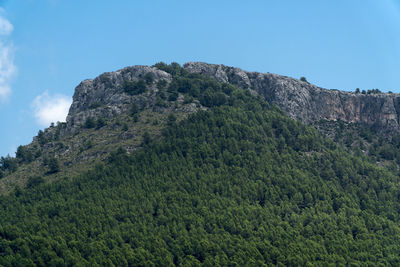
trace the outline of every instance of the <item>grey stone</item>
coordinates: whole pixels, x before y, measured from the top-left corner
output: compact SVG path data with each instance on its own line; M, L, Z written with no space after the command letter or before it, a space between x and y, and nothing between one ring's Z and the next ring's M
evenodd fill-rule
M200 62L188 62L183 67L190 72L199 73L213 77L222 82L228 82L245 89L249 88L260 94L269 102L277 105L286 112L291 117L302 121L309 124L321 120L325 120L336 121L340 120L351 123L358 122L381 127L387 130L391 130L400 131L399 123L400 101L400 94L358 94L335 90L329 90L321 88L306 82L284 76L268 73L249 72L243 71L237 68L220 65L209 64Z

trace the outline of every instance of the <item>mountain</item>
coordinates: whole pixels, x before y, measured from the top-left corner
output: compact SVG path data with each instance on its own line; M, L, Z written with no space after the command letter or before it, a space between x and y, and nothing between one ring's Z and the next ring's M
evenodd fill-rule
M355 94L322 89L308 83L272 74L249 73L236 68L200 63L188 63L184 65L159 63L151 67L136 66L101 75L93 80L84 80L76 89L66 123L60 123L40 132L29 145L19 147L15 158L1 158L0 165L2 171L0 205L0 265L7 266L232 266L387 266L400 265L400 180L397 161L399 148L390 144L397 144L396 125L382 120L386 115L374 114L374 122L365 119L372 110L386 112L382 106L369 106L369 102L395 103L396 94ZM340 114L347 109L344 99L362 107L358 116ZM306 109L329 107L333 103L343 103L334 110L314 112ZM383 129L388 135L382 138L374 128Z
M17 163L11 163L12 174L0 180L0 192L8 192L17 184L24 186L30 176L41 175L47 172L47 163L50 158L59 158L61 169L54 176L62 177L65 165L67 173L76 168L78 172L105 158L116 147L121 146L129 152L135 151L145 130L155 134L160 132L168 115L172 112L180 118L194 112L209 108L192 95L185 99L184 94L175 90L171 95L168 91L173 83L173 73L153 66L132 66L113 72L105 73L92 80L85 80L76 87L71 107L66 122L48 128L39 134L30 145L18 149L17 158L20 163L30 163L14 172ZM381 165L393 165L393 159L396 164L392 168L400 168L400 151L394 148L400 147L400 139L397 109L398 109L399 94L385 94L376 92L365 94L323 89L304 81L269 73L247 72L237 68L198 62L188 62L181 67L185 72L199 74L223 83L236 86L253 94L262 96L267 102L278 106L290 117L316 127L320 132L354 151L368 155L370 160ZM10 172L0 170L0 177ZM134 117L130 116L133 110L137 113ZM139 86L146 89L140 93ZM4 165L10 165L11 158Z

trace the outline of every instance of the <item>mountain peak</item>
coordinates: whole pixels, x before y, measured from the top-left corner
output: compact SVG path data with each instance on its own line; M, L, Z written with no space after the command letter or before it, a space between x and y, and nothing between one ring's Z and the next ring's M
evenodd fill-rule
M158 81L163 80L169 83L172 79L170 74L152 67L146 66L133 66L127 67L117 71L104 73L92 80L83 80L76 88L73 97L73 102L70 108L67 118L67 127L72 130L83 125L88 117L103 117L108 118L126 112L130 109L130 105L134 102L140 102L139 104L144 105L145 99L137 94L130 94L126 91L126 87L130 85L132 86L137 82L146 79L147 74L146 90L148 88L147 97L158 90L157 85Z

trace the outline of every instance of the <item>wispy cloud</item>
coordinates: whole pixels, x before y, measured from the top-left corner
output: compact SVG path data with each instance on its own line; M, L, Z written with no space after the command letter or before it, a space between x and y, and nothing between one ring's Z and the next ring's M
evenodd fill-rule
M0 9L0 100L5 100L11 91L10 83L12 78L15 74L17 70L16 66L14 64L14 48L12 43L9 39L9 35L13 32L13 26L8 20L3 17L4 9Z
M11 90L10 84L11 80L11 79L16 72L16 68L14 64L13 58L13 54L14 50L11 44L4 44L4 43L0 41L0 99L4 100L9 94Z
M32 107L34 112L34 115L38 124L45 127L49 126L53 122L61 122L65 121L67 115L69 110L69 108L72 102L71 98L67 96L58 94L51 96L47 91L42 94L36 97L32 103Z
M13 26L8 20L3 17L0 17L0 35L10 35L13 30Z

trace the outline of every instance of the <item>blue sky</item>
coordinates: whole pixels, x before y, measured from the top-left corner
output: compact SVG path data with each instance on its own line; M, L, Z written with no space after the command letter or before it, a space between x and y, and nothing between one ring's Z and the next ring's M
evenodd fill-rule
M29 143L39 130L44 128L53 120L64 119L76 85L83 79L93 78L106 71L112 71L131 65L151 65L159 61L184 63L190 61L201 61L236 66L250 71L271 72L298 78L303 75L311 82L322 87L346 90L379 88L383 91L400 92L400 0L391 0L281 1L128 1L31 0L15 1L0 0L0 109L2 124L0 131L0 155L12 154L19 145Z

